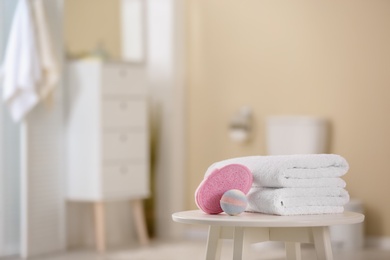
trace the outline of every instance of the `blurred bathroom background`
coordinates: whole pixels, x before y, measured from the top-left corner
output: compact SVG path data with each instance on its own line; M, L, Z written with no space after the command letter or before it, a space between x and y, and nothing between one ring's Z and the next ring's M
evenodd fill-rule
M147 175L143 180L147 185L148 194L134 199L141 199L149 240L166 241L204 237L205 230L199 227L187 226L172 222L171 213L195 208L194 193L208 166L216 161L238 156L271 154L269 144L270 121L284 118L289 125L283 137L291 134L291 140L300 140L291 133L309 128L301 144L313 137L313 145L320 147L316 152L341 154L350 163L350 170L344 177L356 210L363 211L366 217L363 228L364 246L390 250L390 207L386 200L390 195L390 171L387 164L390 154L390 48L390 2L381 0L367 1L270 1L250 0L240 1L204 0L40 0L44 3L50 35L61 72L61 79L54 91L51 103L41 102L31 110L23 120L16 122L12 120L5 101L0 102L0 257L16 255L27 257L59 252L93 249L97 246L96 214L91 201L70 199L69 192L69 149L76 141L69 139L69 128L73 101L67 93L74 83L69 75L69 66L73 63L128 66L130 73L136 67L142 78L140 86L147 105L146 125L142 130L147 136ZM106 249L111 251L131 245L140 246L134 210L127 198L104 201L104 224ZM0 0L0 56L3 60L18 0ZM87 125L93 123L91 114L99 112L79 110ZM108 100L133 98L120 94L106 96ZM104 76L83 73L81 79L100 78ZM127 77L130 86L141 79ZM299 151L303 146L298 142L292 144ZM84 158L87 154L77 153L76 157ZM127 118L130 125L134 118Z

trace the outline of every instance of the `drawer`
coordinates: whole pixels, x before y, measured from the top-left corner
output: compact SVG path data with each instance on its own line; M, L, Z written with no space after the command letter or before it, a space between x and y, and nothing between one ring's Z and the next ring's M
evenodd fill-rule
M103 188L103 192L104 196L109 197L121 196L138 197L144 197L149 195L149 176L148 167L146 163L139 163L135 164L125 163L114 165L108 165L103 166L102 180Z
M103 160L108 160L131 159L143 159L147 158L148 146L148 137L145 131L139 132L112 132L103 134Z
M118 99L106 99L102 101L103 106L102 109L102 123L103 127L146 127L147 123L147 107L146 100L140 100Z
M121 94L144 95L147 93L146 88L147 88L146 79L146 68L142 66L133 65L113 64L108 64L103 66L102 79L102 93L116 95Z

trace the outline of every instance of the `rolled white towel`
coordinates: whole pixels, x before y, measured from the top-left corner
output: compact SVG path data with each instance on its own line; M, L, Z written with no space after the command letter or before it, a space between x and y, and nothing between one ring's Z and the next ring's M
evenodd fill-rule
M348 171L349 167L348 163L342 156L334 154L299 154L295 155L260 156L238 157L217 162L211 165L206 171L205 176L211 173L214 169L223 167L230 164L241 164L249 168L253 175L253 186L256 187L339 187L344 188L346 185L345 181L340 178Z
M349 195L346 189L329 187L327 188L252 188L247 195L248 201L247 211L279 215L294 215L319 214L340 213L344 211L344 206L349 202Z

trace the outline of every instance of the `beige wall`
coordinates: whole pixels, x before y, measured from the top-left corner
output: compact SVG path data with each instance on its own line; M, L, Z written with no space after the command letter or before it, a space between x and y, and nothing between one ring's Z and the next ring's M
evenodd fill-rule
M188 101L188 187L187 202L188 208L196 208L193 195L206 169L212 162L231 157L265 153L264 118L269 115L317 115L327 117L332 123L331 152L343 155L350 162L350 171L345 177L351 197L362 199L366 212L366 229L368 235L390 236L390 206L388 202L390 195L390 170L389 166L390 152L390 1L271 1L249 0L242 1L188 0L189 5L188 42L188 76L189 80ZM232 115L242 104L253 107L257 134L252 141L246 145L235 144L228 138L227 125Z
M193 193L203 177L204 171L212 162L231 157L265 153L264 120L266 116L286 114L298 115L316 115L328 117L332 124L331 152L341 154L349 161L351 169L345 178L348 184L347 188L352 196L363 201L366 212L366 227L368 235L390 236L390 206L386 204L390 191L387 186L390 181L390 172L386 163L390 154L390 96L390 1L383 0L361 1L270 1L254 0L234 1L212 0L188 0L188 83L188 157L187 208L195 208ZM67 49L73 54L93 50L100 38L113 58L120 56L119 13L118 0L65 0L65 36ZM234 144L228 137L227 126L232 114L243 105L250 105L254 111L256 134L251 142L245 145Z
M119 4L120 4L118 0L64 0L64 19L65 45L66 51L72 55L84 55L92 52L100 46L105 49L110 56L115 59L120 58L120 21L119 17L120 13Z

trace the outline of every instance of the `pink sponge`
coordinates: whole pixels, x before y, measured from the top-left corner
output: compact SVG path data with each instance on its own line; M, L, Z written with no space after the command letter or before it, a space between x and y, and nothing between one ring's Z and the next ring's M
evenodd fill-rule
M232 189L236 189L241 191L245 194L247 194L252 184L253 178L252 174L248 168L242 165L238 164L231 164L226 166L225 166L220 169L216 169L203 180L197 189L195 193L195 200L198 207L206 213L211 214L218 214L223 212L220 203L221 198L225 192Z

